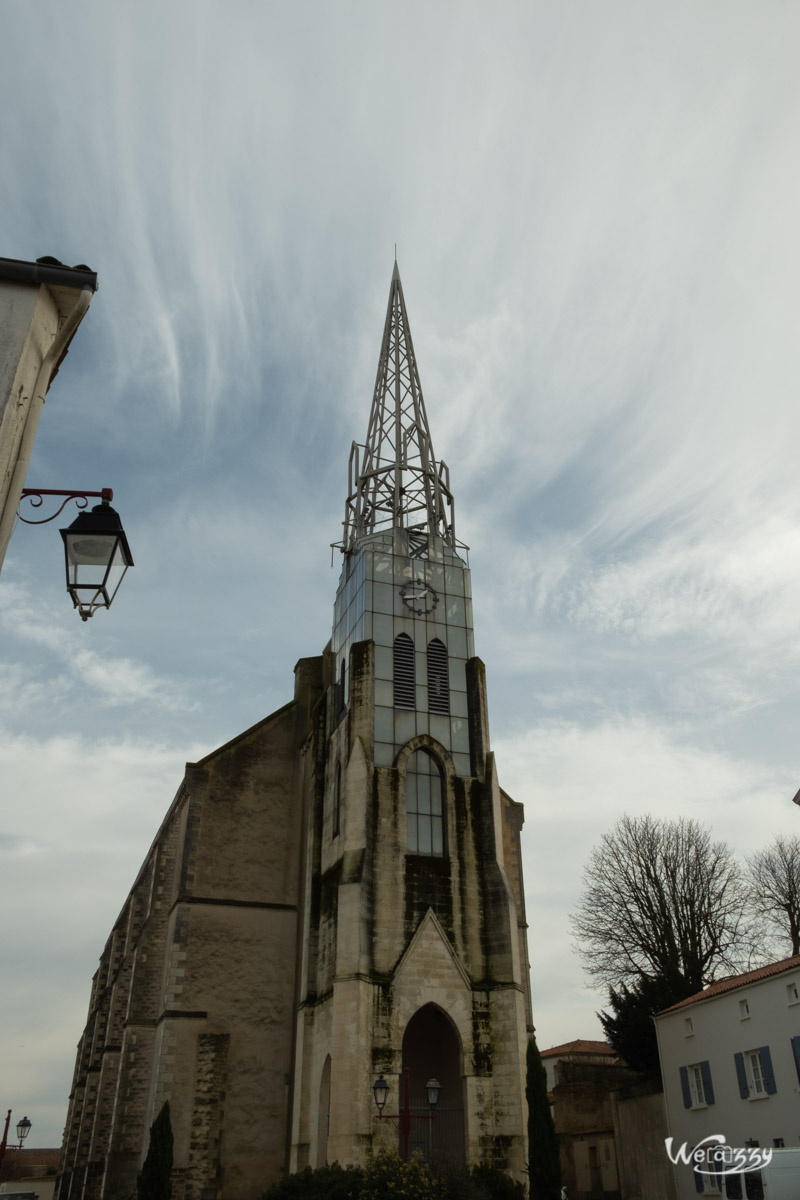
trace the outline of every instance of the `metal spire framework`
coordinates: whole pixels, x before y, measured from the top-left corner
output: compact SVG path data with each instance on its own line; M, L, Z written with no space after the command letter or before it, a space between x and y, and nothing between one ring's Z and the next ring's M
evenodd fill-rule
M446 463L435 461L398 267L395 260L366 444L352 443L343 536L340 546L346 554L355 549L361 537L395 527L408 529L412 553L425 553L430 535L434 533L455 549L454 507Z

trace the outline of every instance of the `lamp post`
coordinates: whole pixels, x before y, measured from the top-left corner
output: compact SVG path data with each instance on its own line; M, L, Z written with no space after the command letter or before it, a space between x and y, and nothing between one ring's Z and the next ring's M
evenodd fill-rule
M435 1109L438 1103L441 1086L438 1080L434 1078L429 1079L426 1085L426 1091L429 1108L428 1113L412 1114L410 1102L410 1069L406 1066L403 1071L403 1099L399 1114L387 1114L383 1112L389 1093L389 1086L382 1074L375 1082L372 1089L378 1111L378 1119L398 1120L402 1141L402 1159L407 1162L409 1155L409 1143L412 1120L432 1120L436 1117Z
M59 531L64 542L67 589L83 621L88 620L98 608L109 608L127 570L133 563L129 545L118 514L110 505L114 492L108 487L99 492L25 488L21 497L29 499L33 507L41 507L44 495L64 497L62 504L51 516L36 521L19 515L26 524L43 524L55 519L70 500L74 500L79 508L86 509L89 497L99 497L102 501L89 512L82 512L68 528Z
M18 1141L18 1145L10 1148L17 1149L22 1149L24 1140L26 1139L33 1123L25 1116L17 1123L16 1130ZM7 1148L7 1139L12 1109L9 1109L6 1116L2 1140L0 1143L0 1163L1 1165Z

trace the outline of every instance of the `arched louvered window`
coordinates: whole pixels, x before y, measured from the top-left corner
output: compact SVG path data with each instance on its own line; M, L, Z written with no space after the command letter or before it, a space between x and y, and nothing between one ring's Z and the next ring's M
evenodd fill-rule
M395 638L393 646L394 700L394 708L412 709L416 708L414 644L412 639L407 634L401 633Z
M444 856L443 784L442 771L438 762L427 750L418 750L410 756L406 770L407 834L408 854Z
M341 804L341 765L337 765L335 778L334 797L332 820L332 837L338 837L340 830Z
M436 714L448 715L450 711L449 700L449 678L447 649L443 642L437 638L429 643L427 649L427 676L429 712Z

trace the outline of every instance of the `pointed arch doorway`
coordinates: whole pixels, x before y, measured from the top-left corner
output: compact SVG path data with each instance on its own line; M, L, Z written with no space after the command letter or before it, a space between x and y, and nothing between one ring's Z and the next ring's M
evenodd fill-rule
M410 1070L410 1103L412 1116L424 1117L429 1111L425 1089L428 1078L436 1077L441 1085L440 1098L434 1120L412 1119L409 1146L409 1153L419 1152L428 1160L445 1160L461 1164L466 1160L464 1089L461 1042L458 1032L447 1015L434 1004L428 1004L414 1014L405 1030L402 1047L402 1066Z

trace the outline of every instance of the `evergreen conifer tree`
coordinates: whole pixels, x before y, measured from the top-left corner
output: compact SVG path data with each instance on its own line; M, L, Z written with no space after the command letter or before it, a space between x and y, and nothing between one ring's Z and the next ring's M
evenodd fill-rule
M558 1141L547 1093L547 1076L533 1034L528 1043L526 1066L527 1070L526 1093L528 1104L528 1145L529 1159L528 1170L531 1200L559 1200L561 1191L561 1173Z
M147 1155L137 1178L137 1190L138 1200L172 1200L171 1175L173 1160L173 1136L171 1125L169 1102L165 1102L150 1129L150 1139Z

